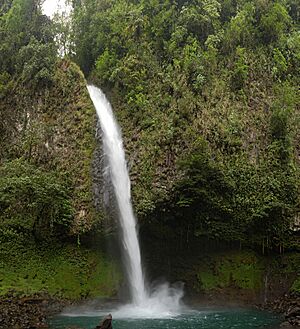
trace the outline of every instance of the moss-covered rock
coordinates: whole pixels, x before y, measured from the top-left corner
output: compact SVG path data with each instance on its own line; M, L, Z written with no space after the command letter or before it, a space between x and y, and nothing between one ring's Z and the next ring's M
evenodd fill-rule
M268 301L272 301L281 296L290 292L297 292L299 281L299 266L300 262L298 253L290 253L283 255L274 255L264 256L252 251L228 251L226 252L210 253L198 259L197 264L190 272L194 271L196 279L193 284L193 288L199 293L207 296L212 295L228 296L229 299L235 301L242 300L247 302L251 301L263 303Z
M252 252L238 252L234 253L229 253L221 255L216 255L216 257L212 259L211 265L205 264L197 270L197 278L198 280L196 288L202 291L206 291L231 287L238 289L242 289L254 291L259 291L263 284L264 267L261 259Z
M121 278L120 270L117 263L100 251L95 249L89 249L69 244L63 244L56 242L49 244L37 244L27 236L18 236L18 241L11 239L6 242L2 241L0 251L0 296L4 296L8 294L12 294L17 297L28 296L39 293L44 293L56 298L60 298L76 300L80 299L96 297L111 297L117 294Z
M1 149L0 156L0 162L21 157L25 160L47 171L51 170L60 175L70 188L72 197L72 202L75 212L70 230L71 234L80 234L90 230L95 221L101 219L101 213L95 213L93 202L91 169L94 149L96 144L95 138L96 116L86 88L86 80L78 67L72 62L65 60L60 60L57 65L53 79L53 83L47 88L33 89L28 88L14 80L14 90L9 92L1 101L3 105L3 119L6 124L6 132L9 137L0 140Z

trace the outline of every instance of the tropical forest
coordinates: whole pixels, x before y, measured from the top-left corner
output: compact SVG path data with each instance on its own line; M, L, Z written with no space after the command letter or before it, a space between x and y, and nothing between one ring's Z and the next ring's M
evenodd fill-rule
M0 0L0 329L95 329L156 329L210 329L295 328L300 326L300 12L300 0ZM57 6L51 14L46 11L49 5Z

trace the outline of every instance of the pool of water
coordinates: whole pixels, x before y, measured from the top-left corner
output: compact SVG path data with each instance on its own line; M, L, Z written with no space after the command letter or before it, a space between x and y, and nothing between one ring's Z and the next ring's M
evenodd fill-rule
M183 313L172 317L152 319L134 318L128 318L114 317L114 312L112 311L114 329L164 329L212 329L244 329L257 328L274 329L279 327L280 319L275 315L267 312L245 309L200 309L198 310L187 310ZM69 327L76 326L76 328L93 329L98 325L104 315L110 312L96 315L92 313L59 315L49 319L49 324L51 329L64 329Z

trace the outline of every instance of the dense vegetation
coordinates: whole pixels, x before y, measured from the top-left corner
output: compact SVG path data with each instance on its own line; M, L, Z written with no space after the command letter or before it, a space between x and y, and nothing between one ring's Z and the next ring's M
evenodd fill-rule
M189 235L229 241L238 241L242 244L258 245L264 248L300 248L292 228L299 218L299 159L300 131L299 121L300 7L296 0L263 1L237 0L218 1L214 0L175 1L171 0L133 1L111 0L74 1L73 28L73 44L74 58L89 78L108 91L122 126L129 154L133 187L133 198L140 218L155 225L160 221Z
M1 6L0 28L1 38L1 58L0 99L1 103L0 122L1 137L0 142L1 186L0 206L1 214L1 225L11 225L11 218L19 218L19 227L27 226L20 219L34 223L45 223L40 226L52 226L56 223L68 226L67 232L79 233L91 226L93 214L90 167L95 144L94 137L94 112L85 87L86 82L79 68L73 63L58 56L58 46L55 41L56 25L46 16L42 14L40 1L5 1ZM29 220L29 216L36 219Z
M104 89L112 102L123 131L133 185L133 201L144 233L149 239L169 234L175 242L184 239L186 246L192 241L218 241L262 251L299 251L300 183L299 159L300 155L300 5L298 0L72 0L73 12L69 21L57 15L53 21L43 14L40 0L1 0L0 6L0 275L3 285L0 295L5 294L14 286L21 293L30 284L29 293L44 290L63 297L76 298L115 292L120 275L102 285L115 269L115 265L100 255L80 245L87 235L103 223L104 213L95 210L91 170L95 144L95 124L94 111L86 91L85 78ZM218 261L226 269L212 265L196 273L200 288L208 288L226 277L230 287L228 263L232 263L235 272L242 268L226 258ZM256 280L245 283L240 277L234 277L238 287L255 285ZM252 271L261 282L264 273L260 265ZM66 274L70 276L70 284L64 291L62 279ZM28 266L23 268L23 249L29 257ZM95 274L103 279L97 287ZM57 279L49 280L48 273ZM78 275L71 278L73 270Z
M108 257L83 243L82 235L98 225L102 217L101 213L96 213L93 202L91 168L95 144L95 114L86 89L86 82L80 68L69 60L58 57L58 47L55 38L58 27L46 16L42 14L41 1L30 0L0 1L0 197L0 279L1 283L0 296L10 293L19 295L43 292L61 297L78 298L95 295L110 295L116 292L119 279L119 272Z

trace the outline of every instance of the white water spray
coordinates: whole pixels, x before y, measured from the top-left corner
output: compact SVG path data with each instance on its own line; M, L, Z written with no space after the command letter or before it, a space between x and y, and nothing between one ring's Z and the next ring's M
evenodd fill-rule
M126 266L130 289L133 305L127 305L123 309L127 316L131 313L139 317L155 317L155 315L168 316L177 313L180 307L180 300L183 294L182 289L170 288L167 283L158 287L150 294L145 287L145 281L141 261L141 256L136 227L136 222L131 203L130 183L120 129L114 117L111 106L104 95L101 90L93 86L88 86L88 90L97 112L103 134L103 146L104 152L108 158L110 174L119 209L119 216L122 232L122 238L124 246L124 251L126 259ZM123 313L121 308L120 315Z
M137 236L136 223L130 199L130 181L127 169L121 134L113 114L112 109L104 94L97 88L93 86L88 86L89 93L94 104L99 118L101 127L103 134L103 144L104 152L108 158L110 173L119 209L120 224L122 229L123 241L126 257L126 265L131 294L134 304L140 305L147 298L144 281L144 276L142 270L140 249Z

